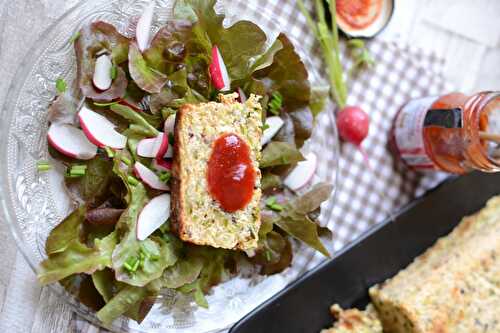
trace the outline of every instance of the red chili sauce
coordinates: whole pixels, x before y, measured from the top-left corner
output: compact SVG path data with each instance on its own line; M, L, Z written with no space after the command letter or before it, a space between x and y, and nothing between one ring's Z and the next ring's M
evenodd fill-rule
M207 173L208 189L212 197L219 203L223 210L231 213L244 208L250 202L253 195L256 175L250 156L250 148L245 141L235 134L231 133L227 133L219 137L213 144L213 150L209 160Z
M367 27L375 21L381 13L382 5L382 0L337 0L336 7L337 14L339 19L352 28L358 29L362 29Z

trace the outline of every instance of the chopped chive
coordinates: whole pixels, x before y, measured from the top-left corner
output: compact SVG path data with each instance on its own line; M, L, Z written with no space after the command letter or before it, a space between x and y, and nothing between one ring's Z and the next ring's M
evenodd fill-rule
M269 262L271 261L271 254L269 250L266 250L265 253L266 260Z
M124 262L123 267L130 272L135 272L139 266L139 261L140 261L137 257L133 256L131 256Z
M283 211L284 209L285 208L281 205L277 203L277 201L276 197L270 197L266 202L266 206L272 210L279 212Z
M124 268L129 271L132 271L132 267L133 266L129 265L126 261L123 265Z
M110 70L110 76L112 80L115 80L117 76L117 70L118 70L116 65L113 65Z
M140 260L136 260L133 266L132 265L132 269L134 272L138 269L140 264L141 264L141 261Z
M101 103L97 102L93 102L94 105L100 107L106 107L114 105L120 103L117 101L113 101L115 102Z
M271 100L268 104L268 108L269 112L275 115L279 115L283 105L283 98L281 94L277 91L271 95Z
M114 149L109 148L111 147L105 146L104 148L106 152L108 157L110 158L114 158L115 154L113 150Z
M61 94L65 92L67 88L67 85L64 79L60 78L59 77L56 81L56 88L58 92L59 93Z
M159 176L159 177L162 182L168 182L170 180L171 176L171 172L167 171L162 171Z
M139 184L139 182L136 178L132 176L128 176L127 180L130 185L135 186Z
M127 165L129 166L133 163L132 162L129 158L125 156L121 156L120 158L122 162L123 162Z
M40 172L44 172L48 171L53 167L46 161L38 161L37 164L37 170Z
M262 126L262 130L264 131L270 127L267 123Z
M70 175L77 176L81 176L85 175L86 171L85 169L73 169L70 171Z
M69 43L72 44L79 38L81 34L79 30L78 32L77 32L70 38Z

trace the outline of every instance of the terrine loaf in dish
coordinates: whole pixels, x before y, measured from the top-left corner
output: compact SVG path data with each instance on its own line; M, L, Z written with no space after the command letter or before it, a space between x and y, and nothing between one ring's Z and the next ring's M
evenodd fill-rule
M257 247L258 233L260 226L260 210L259 205L261 197L259 161L261 156L262 118L262 109L257 97L252 95L245 103L236 102L237 94L220 95L220 103L214 102L184 105L176 115L172 189L172 227L183 241L220 248L250 251ZM209 166L217 141L227 135L237 138L247 151L249 160L247 164L253 176L247 203L243 206L232 209L225 209L213 194L213 189L207 180L209 173ZM239 170L231 170L232 166L228 166L227 174L234 172L233 178L239 176ZM224 164L223 160L215 163Z
M332 328L322 330L321 333L383 333L382 326L375 310L371 304L367 306L365 311L354 309L343 310L339 305L336 304L331 306L330 310L332 314L337 320Z
M486 207L476 214L465 218L449 235L437 241L437 243L414 261L410 266L382 284L370 288L370 296L378 312L384 328L384 333L500 333L500 197L495 197L489 201Z

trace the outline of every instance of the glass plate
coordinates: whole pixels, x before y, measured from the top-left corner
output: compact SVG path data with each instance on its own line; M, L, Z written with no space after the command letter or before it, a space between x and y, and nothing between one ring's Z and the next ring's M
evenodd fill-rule
M49 173L37 173L36 161L49 159L47 148L47 109L56 92L55 85L56 78L63 77L74 90L75 58L72 45L68 42L73 34L83 25L96 20L102 20L112 23L123 33L130 34L128 23L131 17L139 16L148 0L95 0L81 3L66 14L48 30L22 63L11 86L4 106L5 110L1 125L0 155L6 157L0 165L1 207L1 216L9 225L19 249L35 272L45 256L44 245L49 231L65 217L70 209L70 203L62 185L63 179L63 169L57 166ZM108 329L119 332L212 332L226 328L283 288L306 270L314 255L312 250L293 242L295 256L292 267L280 274L269 277L254 275L247 277L237 277L216 287L207 298L210 305L209 309L198 308L191 299L167 290L141 325L123 318L118 319ZM304 151L314 151L320 159L315 178L335 185L337 180L338 141L333 112L323 112L319 117L312 137L304 147ZM272 41L280 31L288 31L279 26L277 15L269 13L267 9L241 1L227 1L217 3L217 10L227 14L226 24L230 24L236 20L247 19L257 23ZM52 290L58 294L78 313L89 321L99 325L93 311L81 304L58 285L51 285ZM305 53L299 46L301 42L291 37L309 71L311 84L318 85L323 82L312 64L317 60ZM172 2L167 0L159 0L156 5L164 9L156 13L155 30L170 18ZM322 212L319 218L321 224L326 225L330 217L333 201L333 197L322 206Z

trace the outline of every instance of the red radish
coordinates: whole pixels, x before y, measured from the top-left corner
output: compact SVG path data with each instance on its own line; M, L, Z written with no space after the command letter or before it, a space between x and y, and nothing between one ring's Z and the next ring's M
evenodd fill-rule
M112 86L111 70L113 65L110 58L108 54L103 54L97 58L95 65L94 73L93 78L93 83L95 87L101 91L107 90Z
M238 87L237 91L238 95L238 100L240 103L244 103L246 102L247 98L243 90L242 89Z
M229 91L231 83L227 69L219 49L217 46L213 46L212 51L212 62L209 67L211 78L215 88L221 91Z
M362 149L361 145L363 141L367 136L369 132L370 120L369 116L361 108L353 106L346 106L337 114L337 125L340 137L345 141L352 143L357 147L362 154L368 167L370 167L369 161L366 152Z
M165 161L164 158L165 154L167 154L169 146L169 139L168 130L169 125L168 121L165 121L164 126L164 134L155 159L157 165L165 169L169 170L173 167L172 166L171 162ZM173 151L173 147L169 150Z
M154 161L153 159L152 166L153 168L159 171L171 171L172 167L172 161L163 159L159 161L155 159Z
M271 140L278 132L284 124L284 121L279 117L277 116L267 117L265 123L268 127L264 130L261 141L261 144L264 145L271 141Z
M296 167L292 171L284 180L284 185L294 191L299 190L309 183L312 179L316 171L317 165L317 157L314 153L310 153L305 156L305 160L298 163Z
M80 124L89 141L102 148L106 146L115 149L121 149L125 148L127 141L127 137L119 133L114 128L116 126L105 117L91 110L84 106L78 113Z
M147 185L152 188L157 190L168 191L169 189L168 185L161 181L159 177L151 170L141 163L137 161L134 165L134 173Z
M155 5L155 1L152 0L149 4L144 10L142 14L137 23L136 32L136 38L138 47L141 52L143 52L149 47L150 41L151 30Z
M97 152L97 147L88 140L83 131L68 124L53 123L48 130L48 141L50 145L63 154L70 157L82 160L89 160L96 156Z
M153 138L149 138L143 139L138 143L137 148L137 154L142 157L151 158L156 158L160 147L163 140L164 133L160 133L157 137ZM173 154L173 150L170 144L167 153L162 157L167 158L171 158Z
M176 119L176 115L174 114L172 115L170 115L165 122L164 127L164 132L167 134L174 133L175 123Z
M139 215L137 222L136 235L138 240L141 241L147 238L156 230L163 224L167 221L170 216L170 194L163 194L152 199L143 209Z

